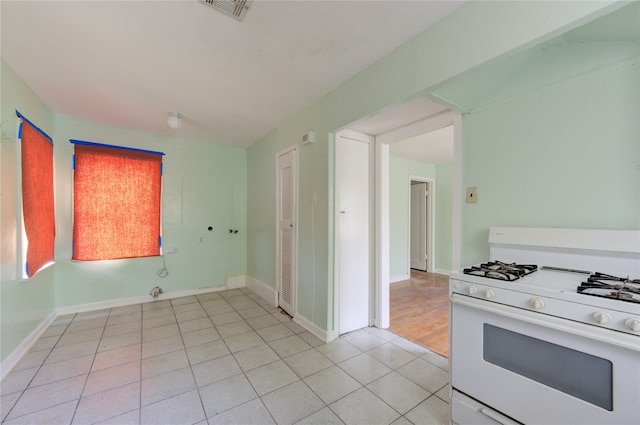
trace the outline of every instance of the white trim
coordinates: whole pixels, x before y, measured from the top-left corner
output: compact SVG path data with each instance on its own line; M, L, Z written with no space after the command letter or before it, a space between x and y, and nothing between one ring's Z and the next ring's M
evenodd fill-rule
M49 313L49 314L12 352L7 357L0 365L0 381L5 378L10 371L15 367L22 358L30 349L56 318L58 315L55 309Z
M412 137L435 131L450 125L454 122L457 116L460 117L460 112L449 110L436 115L403 127L398 128L382 134L375 138L384 144L391 144Z
M246 275L246 287L257 295L264 300L274 307L278 307L278 293L275 289L271 287L259 280L250 275Z
M404 274L406 275L400 275L392 277L389 279L390 283L394 283L407 280L411 279L409 274Z
M375 213L374 221L375 225L373 232L375 239L375 291L376 301L374 326L383 329L390 327L390 281L389 277L390 269L390 228L389 195L390 168L389 161L389 145L381 143L376 137L374 141L375 151L375 173L373 179L375 187L375 205L374 209Z
M451 272L450 270L442 269L434 269L433 273L439 274L447 276L449 276Z
M326 331L322 329L304 317L299 315L293 317L293 321L297 323L318 338L326 343L330 342L338 337L338 332L334 330Z
M50 325L58 316L92 311L157 301L183 297L240 288L246 285L239 286L246 281L245 275L230 276L232 283L232 286L223 285L212 287L167 292L159 295L155 301L150 295L138 296L71 306L54 309L14 350L0 365L0 380L4 378L15 366Z
M237 286L231 289L225 285L219 285L219 286L168 292L164 292L155 299L149 295L138 296L104 301L92 303L57 308L56 315L62 315L86 312L108 308L120 307L143 303L152 302L202 294L212 292L217 292L227 290L240 288Z
M226 276L225 279L225 285L227 289L235 289L242 288L246 287L246 279L247 275L243 274L238 274L240 275L234 275Z
M461 114L457 113L454 117L453 121L454 135L454 158L452 182L452 233L451 270L458 270L461 266L461 240L462 206L462 195L463 191L462 184L462 131Z

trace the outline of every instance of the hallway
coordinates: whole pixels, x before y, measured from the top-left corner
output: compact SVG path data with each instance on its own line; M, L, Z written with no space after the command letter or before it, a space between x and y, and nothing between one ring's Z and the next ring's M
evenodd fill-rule
M431 350L448 357L449 353L449 310L448 277L444 275L424 272L411 269L411 279L390 284L390 326L389 330L407 339L417 343Z

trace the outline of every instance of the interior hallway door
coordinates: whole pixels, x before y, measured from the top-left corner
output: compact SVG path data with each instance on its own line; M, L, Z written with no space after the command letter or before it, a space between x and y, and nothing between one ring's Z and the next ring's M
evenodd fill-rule
M428 194L426 182L415 182L411 181L411 188L410 213L410 267L422 271L427 271L427 203L427 198Z
M368 136L362 135L364 140L358 140L338 134L336 138L336 206L338 210L336 222L338 232L337 245L337 278L339 302L339 335L369 326L370 322L371 288L371 237L371 196L370 175L371 143L367 140Z
M290 315L294 317L295 307L296 267L296 234L295 229L297 213L296 191L297 171L297 153L295 148L279 155L277 159L277 178L276 203L277 225L277 261L276 282L278 290L278 302L280 307Z

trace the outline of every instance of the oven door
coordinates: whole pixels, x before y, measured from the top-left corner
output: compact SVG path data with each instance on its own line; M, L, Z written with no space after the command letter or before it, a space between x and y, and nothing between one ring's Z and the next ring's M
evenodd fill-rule
M528 424L640 424L640 337L587 325L543 314L476 299L453 293L451 300L451 383L453 388L517 421ZM452 413L455 422L455 407Z

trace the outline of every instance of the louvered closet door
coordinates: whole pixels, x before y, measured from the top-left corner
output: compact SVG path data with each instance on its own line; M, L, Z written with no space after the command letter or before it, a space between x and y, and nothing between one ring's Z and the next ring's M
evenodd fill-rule
M279 306L293 317L295 309L295 257L296 249L295 245L296 189L296 151L292 150L278 157L278 180L277 203L278 225L278 259L277 282L279 293Z

